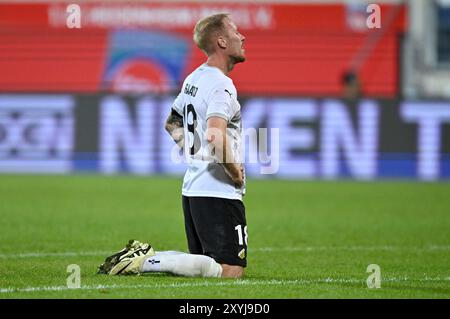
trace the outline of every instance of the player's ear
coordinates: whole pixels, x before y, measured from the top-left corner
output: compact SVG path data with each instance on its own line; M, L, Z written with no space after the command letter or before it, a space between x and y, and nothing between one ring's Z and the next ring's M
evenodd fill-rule
M226 49L227 45L227 42L225 37L223 36L219 36L217 39L217 43L219 47L219 48L223 49Z

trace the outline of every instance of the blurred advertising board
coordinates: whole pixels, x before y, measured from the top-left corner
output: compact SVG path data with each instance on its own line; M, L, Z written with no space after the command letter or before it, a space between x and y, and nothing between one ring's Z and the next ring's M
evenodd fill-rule
M241 97L242 115L244 120L245 150L244 160L248 176L259 178L334 179L344 178L367 180L383 178L400 178L424 180L450 179L450 103L439 101L412 101L369 99L349 102L341 99ZM84 172L96 172L104 174L128 173L133 174L183 174L186 166L174 144L164 130L164 123L172 104L173 96L102 94L58 95L52 94L0 94L0 171L4 173L23 172L61 173Z
M365 96L395 98L399 92L400 82L401 35L406 28L407 10L403 4L381 4L383 18L382 30L371 30L366 27L367 12L365 6L352 4L312 4L272 3L182 2L162 2L98 2L80 3L80 28L67 28L68 3L0 4L0 91L5 92L39 92L82 93L121 92L172 93L177 91L185 76L205 60L204 54L192 43L193 27L198 19L214 12L229 12L246 38L245 46L247 55L246 67L235 68L233 78L241 94L273 96L341 96L342 75L356 64Z

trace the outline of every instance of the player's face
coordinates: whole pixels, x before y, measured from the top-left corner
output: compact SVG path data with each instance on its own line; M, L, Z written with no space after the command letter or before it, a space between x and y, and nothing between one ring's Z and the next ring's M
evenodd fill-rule
M235 64L237 63L244 62L246 58L245 53L244 45L245 37L238 31L237 27L232 20L226 18L225 24L227 31L227 36L229 44L228 49L228 54Z

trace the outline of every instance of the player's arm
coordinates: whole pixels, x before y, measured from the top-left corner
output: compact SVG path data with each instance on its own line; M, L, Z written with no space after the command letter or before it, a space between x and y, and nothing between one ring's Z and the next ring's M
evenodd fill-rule
M224 118L216 116L210 116L207 121L207 139L209 143L211 143L214 148L215 159L222 164L225 168L225 170L234 182L238 188L242 187L244 182L243 177L243 170L242 166L238 163L234 163L233 154L231 148L226 132L227 126L227 122Z
M184 138L183 121L183 117L179 114L173 109L172 109L166 121L165 126L166 131L168 132L171 137L180 148L183 148Z

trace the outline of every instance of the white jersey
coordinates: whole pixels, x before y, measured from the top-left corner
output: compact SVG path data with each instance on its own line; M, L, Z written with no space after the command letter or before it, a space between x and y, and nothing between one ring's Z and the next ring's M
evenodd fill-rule
M242 127L240 105L237 99L237 92L232 80L217 68L203 64L191 73L185 80L182 88L172 107L178 113L183 116L184 128L184 153L187 158L188 167L183 180L182 195L190 197L194 196L215 197L242 200L245 190L245 185L241 188L236 188L232 180L225 171L224 166L211 160L211 148L206 137L207 121L209 117L215 116L223 118L228 122L227 129L227 137L232 137L231 146L235 163L242 163Z

